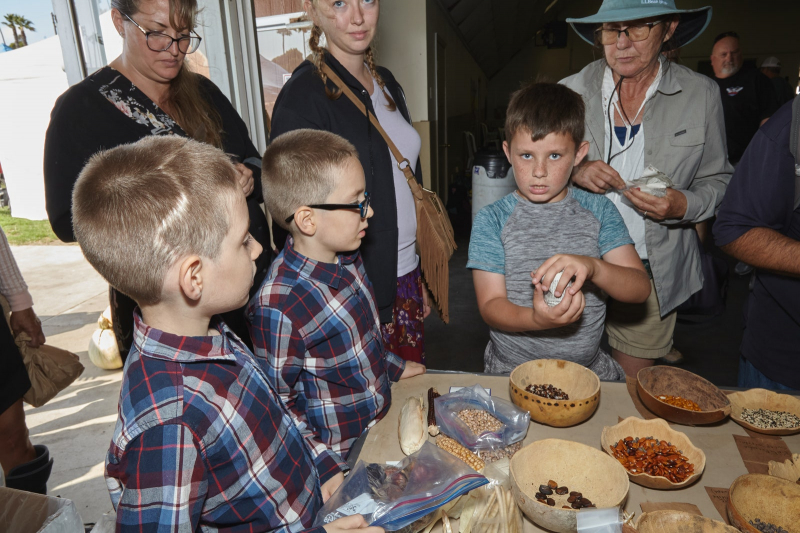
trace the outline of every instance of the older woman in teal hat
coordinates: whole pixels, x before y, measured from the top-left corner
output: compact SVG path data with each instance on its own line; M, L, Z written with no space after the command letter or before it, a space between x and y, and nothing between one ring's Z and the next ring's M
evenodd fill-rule
M595 15L579 19L566 19L582 39L603 50L604 57L586 66L582 71L561 81L583 96L586 103L586 139L591 147L585 162L573 172L573 183L598 194L606 194L619 209L653 284L650 298L643 305L609 301L606 327L613 356L630 376L670 353L678 306L703 287L699 246L693 226L715 215L733 171L728 161L722 106L718 88L712 80L665 59L665 54L693 41L707 26L711 16L711 7L679 11L672 0L605 0ZM625 183L641 177L650 166L669 177L673 185L662 197L655 196Z

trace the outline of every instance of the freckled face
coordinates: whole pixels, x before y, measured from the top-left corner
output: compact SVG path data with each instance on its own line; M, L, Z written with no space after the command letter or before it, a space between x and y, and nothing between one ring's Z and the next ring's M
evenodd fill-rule
M519 130L514 135L510 142L504 142L503 148L512 165L519 194L529 201L536 203L553 203L563 200L567 194L567 187L573 167L583 159L589 146L583 143L578 151L570 134L552 133L537 141L533 141L530 132Z

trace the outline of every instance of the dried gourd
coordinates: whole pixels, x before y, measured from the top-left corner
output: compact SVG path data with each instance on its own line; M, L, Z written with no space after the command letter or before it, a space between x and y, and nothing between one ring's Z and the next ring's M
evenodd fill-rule
M427 428L424 413L424 401L422 397L412 397L407 399L403 406L399 417L398 432L401 450L406 455L410 455L419 450L427 439Z

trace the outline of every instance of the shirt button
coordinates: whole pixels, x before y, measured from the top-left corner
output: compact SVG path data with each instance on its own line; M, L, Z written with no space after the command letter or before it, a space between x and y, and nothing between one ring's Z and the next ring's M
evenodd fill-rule
M648 150L648 155L652 155L652 150Z

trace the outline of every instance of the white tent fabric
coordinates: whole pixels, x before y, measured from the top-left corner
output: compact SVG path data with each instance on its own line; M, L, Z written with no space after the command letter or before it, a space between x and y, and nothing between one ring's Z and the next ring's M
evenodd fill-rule
M23 48L0 54L0 159L5 177L11 202L12 214L17 217L39 220L46 219L43 177L43 153L45 134L55 100L69 87L64 69L59 36L53 36Z

